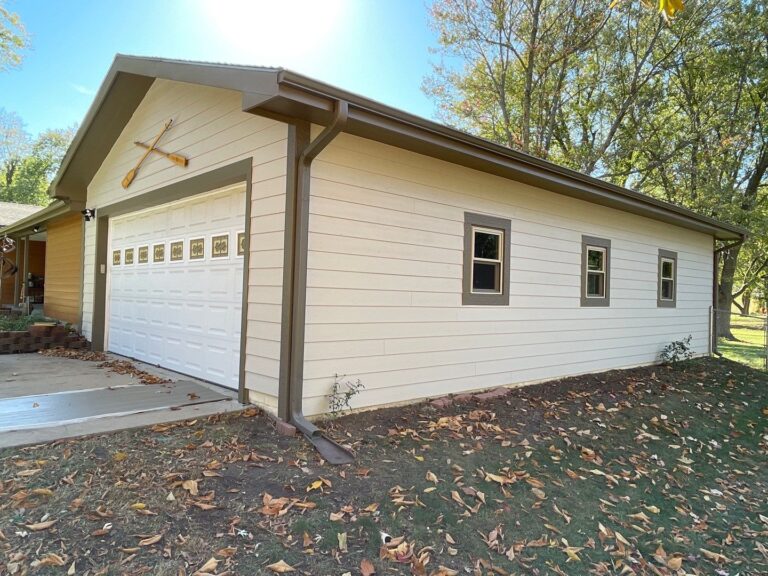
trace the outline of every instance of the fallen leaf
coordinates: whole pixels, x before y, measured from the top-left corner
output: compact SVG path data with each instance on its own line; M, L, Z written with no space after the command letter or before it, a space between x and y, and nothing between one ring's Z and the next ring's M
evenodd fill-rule
M683 559L682 557L673 557L675 558L670 558L667 562L667 567L673 570L677 570L681 569L682 565Z
M274 563L267 566L266 568L276 573L286 573L295 571L295 569L283 560Z
M724 564L730 562L728 558L722 554L714 552L701 548L700 549L702 555L706 558L718 564Z
M56 524L58 520L51 520L47 521L25 525L28 530L35 531L39 531L46 530Z
M150 546L158 542L162 539L163 535L159 534L154 536L143 539L138 542L139 546Z
M182 484L182 488L186 490L193 496L197 496L199 492L198 491L198 485L197 481L193 480L185 480Z
M375 573L375 569L371 561L367 559L363 559L360 564L361 576L373 576Z
M215 571L219 562L216 558L212 557L198 569L198 572L209 573Z

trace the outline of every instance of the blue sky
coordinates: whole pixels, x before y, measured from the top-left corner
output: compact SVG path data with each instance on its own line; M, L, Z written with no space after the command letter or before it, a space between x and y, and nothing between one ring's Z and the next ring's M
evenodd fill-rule
M346 89L428 118L434 117L434 104L421 92L421 82L438 56L428 51L436 45L434 32L429 28L425 1L421 0L145 0L116 1L66 0L6 0L6 8L19 14L31 36L31 46L20 68L0 74L0 107L19 114L32 134L48 128L66 127L81 121L116 53L286 67Z

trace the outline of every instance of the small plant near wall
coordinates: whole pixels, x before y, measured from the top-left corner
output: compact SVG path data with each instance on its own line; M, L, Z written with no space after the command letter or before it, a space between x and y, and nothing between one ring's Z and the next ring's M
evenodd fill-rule
M681 340L673 341L664 347L660 354L660 359L663 365L675 365L682 361L691 359L694 355L693 349L691 347L692 336L689 335Z
M364 387L360 379L352 380L346 378L346 375L335 374L334 380L329 397L329 410L331 417L335 418L341 416L352 409L350 402L353 397L358 394Z

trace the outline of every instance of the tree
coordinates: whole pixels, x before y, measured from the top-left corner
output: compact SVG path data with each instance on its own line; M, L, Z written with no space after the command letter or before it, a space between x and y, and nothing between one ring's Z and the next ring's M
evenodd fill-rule
M768 18L764 4L755 0L732 0L721 3L722 9L694 42L684 46L666 80L663 99L657 103L653 121L637 127L638 136L634 151L635 186L643 191L722 219L737 223L753 231L752 237L745 246L736 246L724 252L720 259L717 306L721 313L718 319L719 335L730 338L730 310L735 299L751 291L768 265L764 235L768 228L768 211L765 192L768 170Z
M431 5L432 24L438 33L439 53L450 63L434 65L433 74L425 80L424 90L436 100L441 119L450 124L503 144L587 173L614 176L622 184L621 170L626 167L634 135L627 132L630 116L641 122L651 111L649 104L659 97L659 81L677 56L681 44L698 33L713 11L714 0L702 1L682 19L677 19L674 33L662 18L649 18L647 9L636 3L623 3L615 13L606 15L605 6L584 0L440 0Z
M12 202L43 205L49 202L47 191L49 185L58 168L75 133L75 126L66 129L48 130L42 133L30 144L26 146L26 152L21 154L15 149L13 155L9 155L5 161L0 155L0 175L4 180L0 179L0 200Z
M23 50L28 47L28 37L25 29L17 14L11 12L5 8L3 0L0 0L0 72L16 66L21 63Z
M768 162L768 16L761 0L700 0L677 15L671 24L663 17L649 18L647 9L636 2L622 2L607 20L578 0L438 0L432 7L432 21L439 34L439 52L449 64L436 65L424 88L436 100L442 119L463 129L575 169L758 231L768 231L768 210L765 193ZM718 272L718 308L725 311L718 323L721 334L729 336L731 301L748 293L768 267L768 256L760 239L724 252Z
M24 128L24 123L18 114L0 109L0 196L13 180L22 160L28 154L30 143L30 136Z

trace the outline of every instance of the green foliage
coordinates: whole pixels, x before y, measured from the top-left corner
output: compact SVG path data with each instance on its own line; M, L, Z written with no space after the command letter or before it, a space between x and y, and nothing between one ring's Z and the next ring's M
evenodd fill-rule
M660 354L660 359L663 364L674 365L685 360L690 360L695 355L691 347L692 336L688 335L687 337L677 341L673 341L664 347Z
M17 66L21 63L23 50L28 47L28 37L26 31L17 14L11 12L4 7L5 2L0 0L0 71Z
M14 317L8 316L0 316L0 332L7 331L26 331L30 326L36 322L42 321L40 315L30 315L28 316L18 316Z
M16 114L9 114L0 110L0 200L19 203L45 205L50 201L46 191L67 149L75 131L74 127L43 131L33 142L23 129L23 125Z
M352 409L350 402L353 397L361 392L364 386L360 380L346 380L344 376L337 374L336 373L329 397L329 411L332 417L339 417Z
M741 256L736 248L725 255L720 273L721 307L729 308L732 297L752 288L768 269L768 197L765 193L768 183L768 11L763 0L702 0L688 4L670 23L663 16L653 17L641 2L622 2L606 17L605 5L578 0L434 0L430 16L438 37L439 63L424 83L424 91L436 101L441 119L457 127L530 154L748 228L753 233Z

